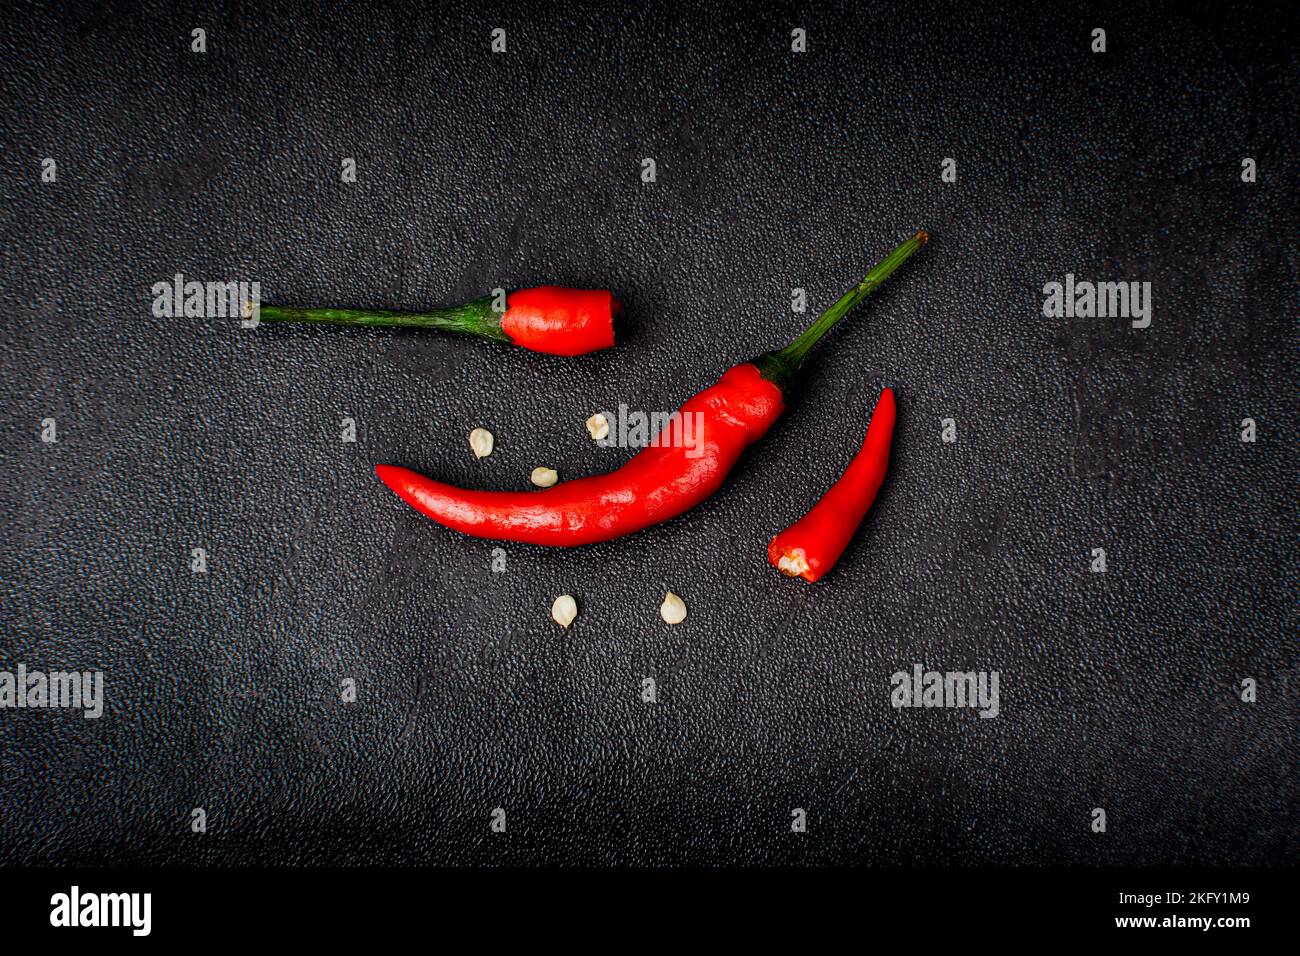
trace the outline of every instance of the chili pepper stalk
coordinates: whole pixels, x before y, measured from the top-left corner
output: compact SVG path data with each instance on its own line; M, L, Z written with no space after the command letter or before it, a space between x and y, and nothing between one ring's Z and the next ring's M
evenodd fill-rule
M259 306L258 320L267 322L342 325L350 326L415 328L469 334L506 342L511 341L500 326L501 312L492 308L493 298L489 296L459 305L422 312L359 309L303 308L263 304Z
M754 361L765 378L773 382L784 391L790 386L812 349L851 311L928 241L928 234L920 229L909 239L895 248L887 257L875 265L858 284L846 292L820 315L803 333L785 348L765 353Z
M583 290L546 286L511 292L502 311L495 296L486 296L463 304L421 312L358 309L304 308L259 304L259 321L375 327L415 328L465 334L512 344L547 354L574 356L613 346L615 338L614 321L621 304L606 290Z
M925 243L925 232L919 232L897 248L824 313L789 346L729 368L715 384L685 401L675 417L678 424L699 415L701 439L697 448L688 448L683 441L652 442L614 472L569 480L535 491L477 491L444 484L403 467L376 465L377 476L407 503L437 523L473 536L565 548L610 540L671 519L715 494L745 449L763 436L785 409L785 394L811 349L854 307Z

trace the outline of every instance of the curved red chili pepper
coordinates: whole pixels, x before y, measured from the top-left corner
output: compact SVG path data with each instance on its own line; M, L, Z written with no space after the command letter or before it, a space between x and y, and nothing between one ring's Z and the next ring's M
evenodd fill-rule
M467 490L437 482L405 468L377 465L376 474L405 501L440 524L471 535L553 546L573 546L608 540L675 517L716 491L746 446L762 436L785 407L780 387L763 377L757 365L747 363L730 368L717 383L685 402L665 431L670 433L662 444L645 448L613 473L567 481L547 489L528 492L482 491ZM702 415L700 432L688 446L682 439L685 416Z
M613 319L621 306L608 290L580 290L549 286L543 286L514 292L508 296L506 310L500 321L501 328L514 344L540 352L564 356L575 356L610 347L615 343Z
M586 290L544 286L509 293L504 312L498 310L496 297L488 296L460 305L423 312L290 307L258 305L259 321L387 327L410 327L463 333L514 344L538 352L563 356L576 356L612 346L615 341L614 318L622 306L608 290Z
M407 469L382 464L376 467L377 476L411 506L437 522L470 535L552 546L573 546L612 539L679 515L716 492L746 446L762 437L784 408L784 395L810 350L840 319L927 241L922 231L897 248L823 314L791 345L729 369L717 384L690 398L673 418L665 441L662 435L613 473L572 480L547 489L522 492L472 491L437 482ZM697 442L686 443L686 423L696 423Z
M872 505L886 473L896 415L894 397L891 389L885 388L878 399L862 447L843 474L804 517L774 537L768 547L768 561L787 575L813 582L820 578L834 566Z

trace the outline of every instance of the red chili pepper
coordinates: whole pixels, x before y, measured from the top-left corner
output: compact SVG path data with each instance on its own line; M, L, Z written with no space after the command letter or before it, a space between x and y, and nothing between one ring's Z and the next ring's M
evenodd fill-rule
M500 327L516 345L549 354L573 356L611 347L614 343L613 318L621 306L610 292L602 290L575 290L552 286L544 286L515 292L509 295L507 311L500 318Z
M811 348L852 308L927 241L926 233L920 232L898 247L789 346L727 370L718 383L691 398L679 410L656 441L614 472L565 482L543 490L516 492L466 490L432 480L405 468L377 465L378 477L409 504L438 523L470 535L552 546L574 546L612 539L677 516L716 492L746 446L763 436L784 408L784 396ZM699 422L698 440L687 447L688 422Z
M489 296L461 305L421 313L375 310L294 308L259 304L259 320L275 322L299 322L386 327L414 327L464 333L510 343L538 352L571 357L613 346L615 339L613 319L621 307L610 291L570 289L556 286L543 286L509 293L504 312L496 310L494 297Z
M787 575L813 582L820 578L834 566L872 505L886 473L896 413L892 390L886 387L879 397L861 449L840 478L804 517L774 537L768 547L768 561Z

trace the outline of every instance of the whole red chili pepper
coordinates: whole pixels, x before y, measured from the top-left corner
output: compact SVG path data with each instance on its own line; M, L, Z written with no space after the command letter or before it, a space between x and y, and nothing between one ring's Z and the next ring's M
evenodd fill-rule
M763 435L784 409L784 395L810 350L836 323L927 241L926 233L920 231L873 268L865 278L827 310L791 345L729 369L716 384L692 397L677 411L665 432L684 436L686 416L699 412L698 442L670 441L651 444L614 472L565 482L543 490L514 492L468 490L437 482L402 467L377 465L377 476L409 504L438 523L470 535L552 546L577 546L618 537L677 516L716 492L744 449Z
M609 291L569 289L555 286L542 286L509 293L504 311L497 311L492 295L465 304L418 313L380 310L317 309L259 305L259 320L274 322L303 322L347 325L415 327L465 333L517 345L537 352L572 357L613 346L615 337L613 321L621 306Z
M878 399L862 447L843 474L805 516L774 537L768 547L768 561L787 575L813 582L820 578L834 566L873 503L886 473L896 414L893 390L885 388Z

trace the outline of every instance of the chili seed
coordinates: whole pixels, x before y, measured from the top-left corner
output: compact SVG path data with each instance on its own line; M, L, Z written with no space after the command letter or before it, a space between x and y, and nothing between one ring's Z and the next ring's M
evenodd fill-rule
M587 419L585 424L590 435L593 440L600 441L608 437L610 431L610 427L607 417L602 413L596 413Z
M530 479L533 484L539 487L545 488L550 487L556 484L558 480L558 474L554 469L543 467L536 467L531 474Z
M491 454L494 448L494 437L491 432L480 427L472 430L468 435L469 444L476 458L480 459Z
M565 594L556 598L551 609L551 615L554 621L562 627L568 628L579 613L576 601L571 595Z
M686 617L686 607L684 601L673 592L668 591L660 608L660 613L663 620L670 625L681 623Z

